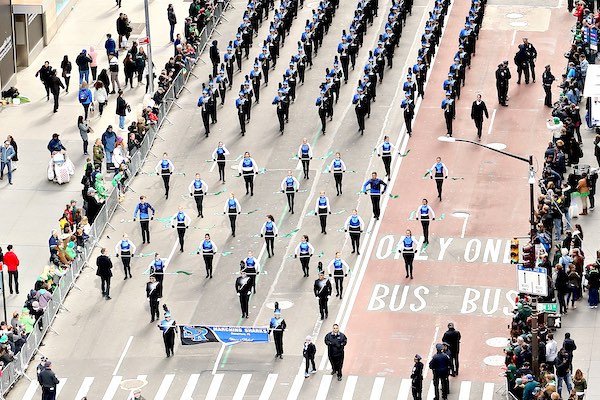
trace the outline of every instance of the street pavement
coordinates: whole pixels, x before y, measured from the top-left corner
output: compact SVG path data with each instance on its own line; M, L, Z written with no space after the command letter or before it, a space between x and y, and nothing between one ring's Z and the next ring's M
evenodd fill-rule
M500 398L503 385L497 364L502 348L489 346L486 340L506 337L510 306L508 297L515 286L514 271L506 258L507 240L527 233L528 193L525 165L464 143L438 143L437 138L445 133L441 108L441 84L456 48L459 27L467 11L467 3L455 2L414 127L414 136L408 142L398 106L406 67L415 62L418 40L433 2L416 1L395 57L394 69L387 71L364 136L360 138L350 100L361 68L351 72L350 84L344 86L326 135L322 135L314 103L326 67L330 67L342 29L348 28L355 4L341 5L313 68L306 72L306 84L298 87L284 136L279 135L274 106L270 105L286 63L279 62L253 111L247 134L241 139L234 104L236 90L231 90L207 139L195 104L210 67L199 64L192 79L170 115L152 151L156 155L168 152L179 174L172 178L170 199L164 200L161 178L140 173L111 222L116 231L109 228L99 243L111 251L123 233L128 233L144 257L132 261L133 280L122 281L121 262L115 258L111 301L104 301L93 268L85 270L65 304L69 311L59 314L41 352L50 358L61 381L61 398L124 398L138 383L147 398L295 399L408 398L410 366L415 352L427 359L451 320L463 334L461 374L451 382L451 399ZM547 139L541 87L511 85L509 108L497 109L493 76L497 63L511 58L522 32L514 32L490 0L473 65L457 109L456 137L476 138L468 113L476 92L481 92L493 119L485 122L483 143L504 142L511 153L541 155ZM1 190L3 204L12 196L11 239L23 228L23 218L41 214L49 229L19 237L34 246L27 265L43 265L46 255L45 241L53 224L48 218L72 197L79 199L79 178L62 188L45 181L45 143L54 130L62 131L68 149L80 147L75 121L78 111L76 97L54 117L41 95L29 105L4 111L12 123L37 123L21 130L36 132L25 144L13 190ZM280 301L288 327L284 340L284 360L275 360L272 344L242 344L223 349L219 345L176 346L175 357L166 360L158 328L150 323L144 293L147 268L155 251L169 260L168 271L185 270L194 274L165 276L164 298L178 323L267 326L274 302ZM539 51L538 68L551 61L556 73L561 70L572 18L554 2L545 6L556 30L551 31L535 17L527 34ZM370 201L358 191L373 170L383 174L383 166L372 150L388 133L406 157L394 161L392 197L385 197L382 222L372 220ZM419 223L409 219L423 197L428 197L439 219L431 224L431 243L415 262L415 280L405 282L403 263L393 252L407 226L419 237ZM330 317L322 322L311 290L319 259L326 265L339 250L352 267L343 300L330 299ZM81 39L75 35L82 22L100 15L104 25L112 27L116 8L81 0L34 67L52 51L57 64L66 44L73 42L69 55L79 52ZM234 169L227 169L227 182L222 186L211 162L205 162L221 139L235 158L248 150L265 173L255 177L255 196L244 196L243 182ZM195 172L200 172L212 191L235 192L244 212L254 212L238 217L237 238L230 237L228 220L221 214L227 193L205 198L204 219L195 218L195 205L186 192ZM233 286L240 261L250 249L259 257L263 273L257 277L257 294L251 297L249 320L242 320ZM349 338L343 383L332 381L325 361L322 337L338 321ZM360 256L351 255L341 227L354 207L368 224ZM151 226L152 244L141 245L139 226L130 220L141 193L158 211ZM421 177L440 154L456 180L447 180L443 202L435 202L435 184ZM207 231L223 253L215 259L214 279L204 279L204 264L194 251ZM316 250L309 278L302 278L299 262L290 257L301 234L308 234ZM341 151L350 172L344 178L344 195L335 197L333 177L323 172L331 160L330 151ZM302 192L296 195L296 214L288 214L284 195L274 194L289 168L300 179ZM318 374L306 380L300 374L304 336L312 335L318 347ZM180 204L192 218L192 226L186 233L185 253L178 252L177 235L164 220L175 213ZM273 258L267 259L259 233L265 214L273 214L280 230ZM383 27L390 2L385 1L367 35L356 66L363 66ZM319 190L325 190L333 205L326 236L319 234L319 220L310 213ZM290 59L314 3L307 3L295 21L279 60ZM292 157L305 136L314 147L309 180L302 180L298 161ZM244 4L233 3L236 8L224 14L230 22L219 26L221 52L233 36ZM154 2L152 8L155 43L167 37L166 2ZM595 367L592 339L584 340L583 329L596 320L575 318L572 332L579 345L589 349L589 372ZM23 378L7 397L27 399L40 395L35 385ZM42 93L41 85L30 77L33 66L19 74L19 90ZM111 103L103 120L92 124L98 136L113 119ZM136 20L142 21L139 7L124 3L124 10ZM165 61L172 48L166 45L152 51ZM188 3L174 3L181 23ZM149 158L143 171L152 171L159 159ZM267 24L262 25L255 43L267 36ZM23 207L26 194L39 210ZM141 100L143 89L134 89L130 97ZM38 122L25 118L34 106ZM427 375L424 395L433 399ZM96 41L101 49L104 32L98 30ZM241 83L243 74L234 75L234 88ZM243 72L250 72L252 62L244 61ZM32 128L43 122L45 135ZM260 52L256 43L251 50L251 59ZM80 171L84 160L74 158ZM29 271L31 283L38 272ZM30 278L23 272L22 285Z

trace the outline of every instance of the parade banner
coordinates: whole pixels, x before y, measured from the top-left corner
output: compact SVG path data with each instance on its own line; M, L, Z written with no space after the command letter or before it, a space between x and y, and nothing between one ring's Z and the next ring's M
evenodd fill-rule
M184 325L179 325L181 341L182 345L194 345L198 344L219 342L227 345L236 344L242 342L267 343L269 334L269 327L224 326Z

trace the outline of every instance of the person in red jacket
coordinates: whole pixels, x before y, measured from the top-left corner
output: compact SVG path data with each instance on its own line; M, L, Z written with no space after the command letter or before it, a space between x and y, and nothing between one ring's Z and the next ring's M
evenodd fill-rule
M8 244L7 248L8 252L4 254L4 263L7 267L9 278L9 286L10 294L13 294L13 278L14 282L16 293L19 294L18 271L18 267L20 263L18 257L13 251L13 246Z

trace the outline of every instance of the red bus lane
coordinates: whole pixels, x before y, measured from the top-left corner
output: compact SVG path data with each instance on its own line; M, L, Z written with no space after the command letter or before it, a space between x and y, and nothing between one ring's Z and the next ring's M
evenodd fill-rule
M414 125L413 136L406 147L410 152L404 159L392 191L399 198L390 198L367 263L360 267L366 269L351 310L345 332L349 338L344 369L347 375L382 375L409 377L415 353L427 358L434 344L440 342L449 322L453 322L462 335L460 359L460 380L497 381L500 367L484 360L489 356L502 356L502 348L485 344L489 339L507 337L516 283L516 270L510 263L510 238L528 235L529 207L528 164L471 144L440 142L437 137L445 135L446 129L440 104L443 98L442 84L457 48L458 31L467 12L466 4L455 4ZM534 155L539 178L544 148L550 138L544 123L551 113L543 105L543 89L540 83L545 64L550 64L558 78L566 66L562 53L569 47L569 28L574 21L563 9L549 9L546 16L552 25L537 21L536 30L514 32L492 6L488 6L472 66L466 73L466 84L456 105L455 137L477 141L475 126L470 117L470 109L477 93L481 93L489 112L490 119L485 120L481 144L502 143L508 152L522 156ZM516 68L512 59L524 36L537 47L536 83L516 85ZM397 250L407 228L419 242L419 252L414 262L414 279L405 278L404 260ZM495 69L504 60L509 60L511 75L509 108L498 105L495 83ZM436 220L430 223L430 242L425 251L421 252L422 228L414 215L423 198L427 198L436 215ZM442 203L437 198L435 182L423 177L438 155L447 166L451 175L444 182ZM553 87L554 99L558 97L558 89Z

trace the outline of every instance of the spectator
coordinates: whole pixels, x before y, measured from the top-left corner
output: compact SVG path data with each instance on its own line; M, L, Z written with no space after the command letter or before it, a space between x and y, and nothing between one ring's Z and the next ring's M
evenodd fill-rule
M7 267L9 278L9 288L10 294L13 294L13 280L16 294L20 294L19 293L18 269L20 262L17 256L13 250L13 246L9 244L7 247L7 252L4 256L4 263Z
M81 53L77 56L76 61L79 71L79 84L81 85L84 81L89 83L89 75L90 63L92 62L92 58L87 54L87 49L82 49Z
M87 81L83 81L79 90L78 95L78 100L82 105L84 109L84 119L87 120L90 107L93 101L93 95L90 89L89 89Z
M119 118L119 128L123 131L125 128L125 118L129 110L130 112L130 107L127 103L123 97L123 91L119 88L117 101L116 106L116 114ZM106 144L105 147L106 149Z
M97 78L97 53L94 46L90 46L90 50L88 54L90 56L91 60L90 65L92 76L92 81L96 82Z

